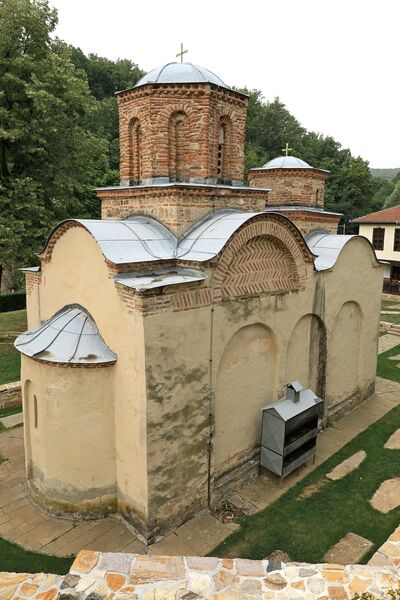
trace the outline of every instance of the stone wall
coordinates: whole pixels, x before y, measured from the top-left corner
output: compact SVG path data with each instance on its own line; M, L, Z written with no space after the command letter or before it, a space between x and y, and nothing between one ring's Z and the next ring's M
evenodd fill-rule
M21 381L9 383L0 386L0 410L8 407L15 406L21 404L22 400L21 393Z
M0 573L0 597L9 600L28 598L38 600L82 600L86 598L93 600L271 600L295 598L301 600L323 599L341 600L352 599L357 594L372 594L372 598L389 598L388 591L398 589L400 582L400 526L372 558L368 565L355 565L291 563L284 564L276 560L221 559L210 557L149 556L81 551L65 577L61 576L40 574L35 575L10 573Z

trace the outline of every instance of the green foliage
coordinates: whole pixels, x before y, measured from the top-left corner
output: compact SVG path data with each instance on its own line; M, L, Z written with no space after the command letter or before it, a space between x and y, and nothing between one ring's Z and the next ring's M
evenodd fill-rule
M0 312L0 384L7 383L20 380L20 353L15 349L13 344L16 337L21 333L26 330L27 326L26 319L26 310L18 310L7 312Z
M395 184L394 182L393 188L391 192L386 199L384 205L385 208L387 208L395 206L400 205L400 181L398 181L394 180Z
M108 161L108 141L93 132L89 124L97 105L90 94L86 77L71 61L69 48L60 41L51 37L57 22L57 12L49 7L47 0L0 0L0 266L12 271L17 267L35 261L35 254L42 246L50 226L68 216L83 217L95 217L99 215L98 205L93 189L95 184L106 179L110 171Z
M25 292L15 292L17 293L4 294L0 295L0 312L14 311L20 309L24 309L26 305L26 296Z
M390 168L386 169L382 168L371 168L370 170L373 177L387 181L391 181L394 177L400 173L400 168Z

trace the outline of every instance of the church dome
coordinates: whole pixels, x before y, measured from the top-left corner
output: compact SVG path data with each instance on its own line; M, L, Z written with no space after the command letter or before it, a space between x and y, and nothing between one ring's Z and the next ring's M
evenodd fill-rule
M306 162L294 156L280 156L271 160L264 165L263 165L262 169L294 169L312 169L312 167Z
M217 75L205 68L189 63L180 63L172 62L155 69L148 73L139 80L134 87L139 87L148 84L169 84L192 83L209 83L230 89Z

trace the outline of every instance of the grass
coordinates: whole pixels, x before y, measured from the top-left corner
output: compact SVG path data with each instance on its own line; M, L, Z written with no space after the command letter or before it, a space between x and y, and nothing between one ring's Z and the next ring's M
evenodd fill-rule
M0 571L11 572L20 572L37 573L41 572L59 574L67 574L73 561L73 557L63 558L46 555L29 551L15 544L0 538Z
M400 344L399 344L382 353L378 355L378 361L377 372L378 376L400 383L400 369L395 365L400 364L400 360L392 360L389 358L400 354Z
M381 306L381 311L400 311L400 302L385 300L383 300ZM380 317L382 321L388 322L396 324L400 324L400 314L382 314L382 312Z
M7 407L2 409L0 409L0 419L2 418L22 412L22 406L20 403L19 405Z
M386 514L373 510L368 501L383 481L400 475L400 450L383 449L387 438L400 426L400 406L397 406L355 438L266 509L254 515L243 518L240 522L240 528L215 548L210 554L214 556L262 559L277 549L284 551L295 561L315 563L321 562L327 550L350 531L360 535L372 541L375 547L364 557L364 563L382 545L400 522L400 507ZM360 467L342 479L334 482L326 480L325 476L334 466L361 449L366 450L367 456ZM298 498L307 486L320 483L324 484L316 494L304 499Z
M26 310L19 310L2 313L0 313L0 384L3 384L18 380L20 379L20 353L14 348L13 343L16 337L27 328L26 317Z

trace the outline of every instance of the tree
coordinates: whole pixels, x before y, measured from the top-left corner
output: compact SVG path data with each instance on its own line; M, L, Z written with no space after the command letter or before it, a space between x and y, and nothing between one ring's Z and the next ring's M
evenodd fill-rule
M91 130L90 121L95 111L95 102L90 94L86 77L70 60L70 49L63 43L50 37L57 23L57 12L48 5L47 0L0 0L0 205L1 223L0 264L2 268L14 272L16 268L33 260L45 238L45 233L52 224L68 216L81 217L97 216L99 212L93 189L95 182L105 180L110 170L108 162L108 142ZM14 231L14 238L10 237L10 231Z

